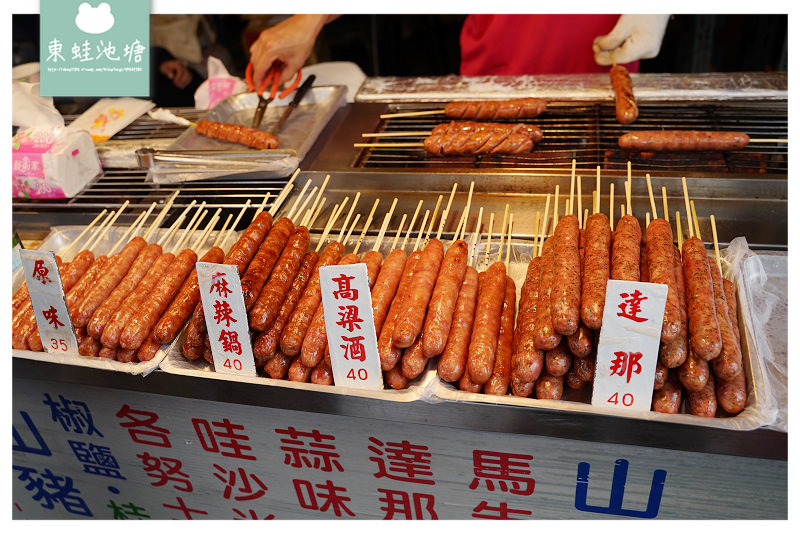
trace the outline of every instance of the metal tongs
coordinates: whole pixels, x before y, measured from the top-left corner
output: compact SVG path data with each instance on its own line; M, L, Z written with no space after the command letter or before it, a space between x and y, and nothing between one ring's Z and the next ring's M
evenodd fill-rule
M263 119L268 104L273 101L278 91L280 76L283 65L276 61L272 65L256 90L252 75L253 69L253 65L250 61L246 68L245 76L248 87L250 91L255 91L258 96L259 100L254 116L251 127L257 129ZM279 98L283 98L292 92L298 85L302 76L302 71L298 70L297 75L292 84L279 94ZM268 84L270 85L269 98L264 98L263 94Z

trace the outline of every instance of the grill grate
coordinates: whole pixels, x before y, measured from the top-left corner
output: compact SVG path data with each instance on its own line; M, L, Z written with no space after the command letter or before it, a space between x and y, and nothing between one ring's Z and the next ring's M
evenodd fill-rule
M543 129L544 137L531 153L511 156L496 156L437 157L429 155L422 147L390 148L371 147L363 149L356 163L357 168L392 168L442 170L468 169L512 169L539 171L570 169L573 158L578 168L593 170L598 165L607 170L625 170L629 160L634 169L655 172L662 171L787 174L788 143L751 143L742 150L721 153L715 152L646 153L622 150L617 145L617 138L625 132L664 129L692 129L722 131L743 131L753 138L786 139L789 132L786 102L772 102L743 105L718 103L713 104L649 105L640 106L640 117L631 125L617 124L613 104L551 104L546 113L537 118L524 120ZM380 122L375 132L429 132L435 125L450 120L442 115L390 118ZM399 112L442 108L444 104L397 104L389 112ZM422 142L424 135L376 138L373 143Z

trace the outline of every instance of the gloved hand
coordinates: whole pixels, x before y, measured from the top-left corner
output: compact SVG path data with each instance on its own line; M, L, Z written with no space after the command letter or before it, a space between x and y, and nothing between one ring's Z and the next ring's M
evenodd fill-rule
M294 15L263 31L250 47L251 59L253 66L253 82L258 85L274 61L278 60L284 65L280 79L280 83L291 80L301 68L312 51L315 41L323 26L338 16L328 15Z
M596 63L600 65L624 64L640 59L649 59L658 55L670 15L621 15L616 25L609 34L595 38L593 44L594 58Z

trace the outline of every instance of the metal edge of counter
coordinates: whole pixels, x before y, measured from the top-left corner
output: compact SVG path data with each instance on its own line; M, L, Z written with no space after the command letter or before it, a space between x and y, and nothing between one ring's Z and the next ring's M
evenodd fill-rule
M399 403L380 400L216 380L203 380L156 371L145 378L122 373L13 358L12 363L12 379L44 380L219 402L317 413L478 431L542 436L575 440L678 450L691 452L788 461L788 434L768 429L737 431L578 413L565 413L552 410L443 401L435 404L423 402Z

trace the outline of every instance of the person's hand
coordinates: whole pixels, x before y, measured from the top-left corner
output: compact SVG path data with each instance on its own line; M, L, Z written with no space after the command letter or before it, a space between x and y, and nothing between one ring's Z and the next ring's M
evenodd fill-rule
M294 15L277 24L262 31L257 39L250 48L254 84L258 86L275 60L283 63L283 68L280 78L280 84L293 79L311 53L315 41L324 24L337 17L329 15Z
M173 59L162 62L159 66L159 71L165 76L172 81L175 86L179 89L184 89L191 81L192 75L189 69L182 63L179 60Z
M668 20L670 15L621 15L616 25L609 34L595 38L593 44L594 58L596 63L600 65L624 64L640 59L648 59L658 56Z

